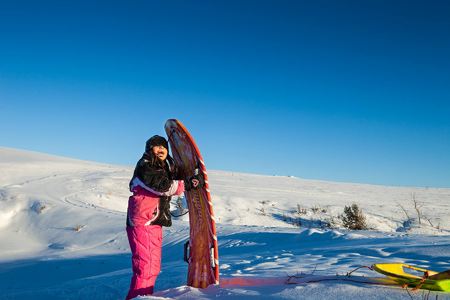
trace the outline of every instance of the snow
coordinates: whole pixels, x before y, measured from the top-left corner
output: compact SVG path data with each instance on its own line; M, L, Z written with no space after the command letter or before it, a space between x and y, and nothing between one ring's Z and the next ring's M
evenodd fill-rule
M138 299L301 299L410 299L408 292L402 288L342 280L328 280L337 274L344 275L357 267L382 262L403 262L439 271L450 269L450 188L395 187L310 180L286 176L267 176L220 171L209 171L209 177L215 211L218 221L219 251L221 266L221 285L200 289L185 286L187 266L182 260L183 246L189 234L188 215L175 219L173 227L164 229L163 264L154 295ZM7 148L0 148L0 299L123 299L127 292L131 274L130 252L124 229L128 195L128 183L134 167L108 165ZM364 211L370 231L350 231L343 228L339 218L345 206L355 203ZM356 281L369 277L383 277L365 267L354 273ZM430 298L450 299L449 294L432 292ZM286 284L288 276L299 275L296 284ZM417 201L422 218L419 224L413 200ZM425 294L409 291L414 299L421 299Z

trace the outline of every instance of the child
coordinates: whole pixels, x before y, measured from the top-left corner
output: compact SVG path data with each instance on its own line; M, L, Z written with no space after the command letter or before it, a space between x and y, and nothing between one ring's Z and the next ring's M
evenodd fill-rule
M202 175L196 175L186 180L174 180L176 176L176 167L173 160L168 154L168 141L163 137L155 135L146 142L145 152L137 164L130 182L130 191L134 194L129 198L127 216L127 234L132 254L132 266L133 274L128 294L126 300L142 295L149 295L153 293L155 281L160 271L162 239L162 226L170 227L172 223L170 212L170 196L182 194L186 190L202 187L204 183Z

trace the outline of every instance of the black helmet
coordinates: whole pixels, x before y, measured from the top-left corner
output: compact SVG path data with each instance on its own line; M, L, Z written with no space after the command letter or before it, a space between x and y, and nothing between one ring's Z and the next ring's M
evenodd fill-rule
M154 135L154 136L147 140L146 145L145 152L150 153L153 146L164 146L167 150L168 148L168 144L167 140L163 137L158 135Z

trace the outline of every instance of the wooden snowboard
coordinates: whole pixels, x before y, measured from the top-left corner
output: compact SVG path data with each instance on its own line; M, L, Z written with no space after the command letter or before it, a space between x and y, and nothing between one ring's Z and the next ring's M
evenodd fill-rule
M169 142L173 157L183 179L194 175L196 168L203 174L205 181L204 187L200 189L194 189L185 192L185 196L189 211L190 234L189 243L185 245L185 259L188 263L188 272L187 285L198 288L205 288L212 284L219 284L219 274L218 247L214 213L209 189L208 176L204 162L199 150L193 138L181 122L175 119L169 119L165 125L165 129Z

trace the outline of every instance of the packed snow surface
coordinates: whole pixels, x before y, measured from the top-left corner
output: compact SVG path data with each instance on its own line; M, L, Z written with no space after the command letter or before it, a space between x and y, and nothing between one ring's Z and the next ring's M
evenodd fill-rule
M342 280L319 280L337 275L344 275L358 267L384 262L402 262L438 271L450 269L450 189L434 188L394 187L309 180L285 176L267 176L220 171L209 171L209 178L216 216L219 245L221 284L203 290L185 286L187 266L183 261L183 245L189 234L188 215L175 219L173 227L164 229L164 238L162 272L158 278L155 295L141 299L322 299L419 299L426 297L450 299L449 294L433 292L429 295L400 288ZM0 299L123 299L127 293L131 274L131 256L125 232L125 220L128 196L128 183L134 167L108 165L7 148L0 148ZM364 213L369 230L351 231L344 228L340 217L345 207L356 203ZM383 276L363 267L354 273L356 279ZM306 282L286 283L291 275L316 279Z

